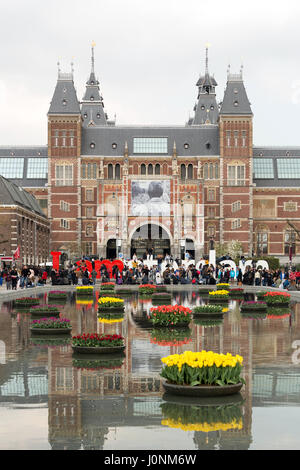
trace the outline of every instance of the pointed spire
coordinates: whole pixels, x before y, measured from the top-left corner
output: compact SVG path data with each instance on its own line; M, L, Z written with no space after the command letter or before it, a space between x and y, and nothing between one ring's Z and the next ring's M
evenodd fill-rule
M210 44L207 43L206 46L206 52L205 67L205 74L206 74L210 73L208 71L208 49L210 45Z
M91 73L94 74L94 48L96 45L97 44L93 41L92 40L91 49L91 53L92 51L91 58Z

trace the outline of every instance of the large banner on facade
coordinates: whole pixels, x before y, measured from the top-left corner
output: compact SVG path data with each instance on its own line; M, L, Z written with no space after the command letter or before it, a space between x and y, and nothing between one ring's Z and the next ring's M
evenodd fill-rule
M131 185L131 208L130 215L143 217L147 216L151 216L155 217L160 216L170 216L170 180L132 180Z

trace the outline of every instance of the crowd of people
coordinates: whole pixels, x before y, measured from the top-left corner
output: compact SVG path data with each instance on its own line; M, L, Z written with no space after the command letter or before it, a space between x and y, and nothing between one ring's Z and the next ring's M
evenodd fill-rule
M220 282L238 285L259 286L264 286L287 289L297 289L300 284L300 272L291 277L291 271L289 267L273 270L256 267L254 263L243 270L238 266L235 270L229 266L219 264L215 267L207 262L198 269L195 264L186 265L179 259L173 259L168 255L164 258L160 257L156 264L148 263L149 259L138 258L134 255L132 260L125 262L121 273L115 264L111 275L105 265L101 265L99 277L95 267L95 260L92 260L92 271L88 272L84 258L79 264L71 263L65 268L57 270L36 266L24 266L19 270L15 266L2 269L0 273L0 286L5 285L7 290L13 290L30 288L47 284L58 285L95 285L97 280L104 282L111 281L111 276L115 283L120 285L141 284L160 284L169 285L196 284L213 285Z

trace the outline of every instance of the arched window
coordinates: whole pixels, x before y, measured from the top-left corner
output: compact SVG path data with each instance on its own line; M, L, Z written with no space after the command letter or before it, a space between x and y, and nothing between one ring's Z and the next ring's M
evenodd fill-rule
M160 166L161 165L157 164L155 166L155 173L156 175L160 175Z
M257 256L268 254L268 240L269 236L268 231L267 229L263 227L259 227L256 232L256 252Z
M205 163L204 168L204 179L208 179L208 163Z
M153 166L154 165L150 164L148 166L148 175L153 175Z
M108 164L108 179L113 179L113 166L112 164Z
M141 164L141 175L146 175L146 165L145 164Z
M288 256L291 255L289 254L295 255L296 251L296 234L294 230L292 229L286 229L285 233L284 234L284 254Z
M209 168L209 179L213 179L214 177L214 172L213 163L210 163Z
M194 165L190 164L188 166L188 179L193 179L193 166Z
M186 179L186 166L183 164L181 164L181 179L184 180Z
M120 164L116 164L115 167L115 177L116 179L120 179Z

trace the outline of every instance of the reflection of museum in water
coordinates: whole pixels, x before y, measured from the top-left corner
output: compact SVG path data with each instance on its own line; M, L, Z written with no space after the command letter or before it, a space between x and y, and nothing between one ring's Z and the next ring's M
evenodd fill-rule
M250 320L237 320L234 308L221 326L206 329L194 323L191 329L191 342L184 345L163 347L154 343L149 329L144 328L142 320L150 307L150 301L139 302L134 300L127 303L125 320L121 324L109 325L97 322L94 305L76 304L74 295L71 308L67 303L62 313L70 317L76 334L84 330L110 333L117 332L126 337L126 356L122 365L111 369L76 366L70 346L48 347L33 344L29 337L29 319L24 315L13 315L7 331L7 319L11 314L4 305L2 309L1 326L6 347L6 360L0 364L0 399L4 406L10 403L40 406L47 403L48 409L49 442L52 448L97 449L105 448L105 442L118 442L118 433L123 427L130 434L135 427L142 438L145 429L162 430L165 434L172 429L162 423L166 419L161 406L165 402L159 374L161 356L188 350L199 350L230 351L244 356L246 386L243 390L243 401L237 404L241 418L241 428L228 431L217 430L207 433L200 430L185 434L176 434L177 438L189 436L196 448L248 449L252 441L252 408L275 406L299 406L300 378L298 368L287 355L287 351L293 352L291 345L299 336L300 327L299 319L292 318L292 329L289 321L261 322ZM190 303L195 297L195 292L175 293L175 301L182 304ZM180 412L180 405L171 405L171 409ZM141 441L131 448L145 448ZM174 446L180 447L180 441L174 441ZM162 444L156 441L156 449Z

